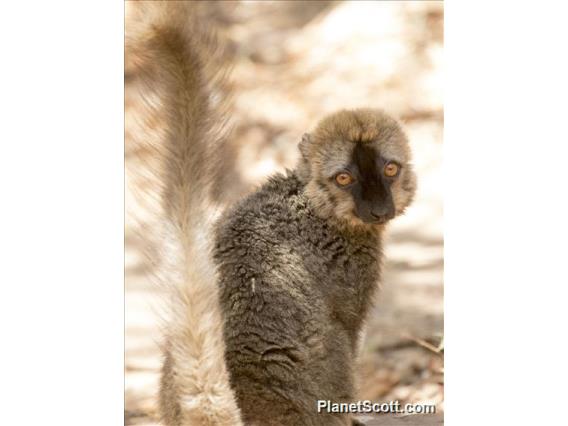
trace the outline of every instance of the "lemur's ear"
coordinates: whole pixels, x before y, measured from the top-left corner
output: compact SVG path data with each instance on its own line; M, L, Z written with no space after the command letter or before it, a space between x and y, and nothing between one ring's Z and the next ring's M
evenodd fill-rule
M309 157L309 147L311 143L311 139L309 133L304 133L306 134L303 134L302 138L298 146L303 158L307 160Z

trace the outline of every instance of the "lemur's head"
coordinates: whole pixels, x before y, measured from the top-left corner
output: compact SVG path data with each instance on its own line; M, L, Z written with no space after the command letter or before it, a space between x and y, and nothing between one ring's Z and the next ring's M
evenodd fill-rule
M410 164L411 156L408 141L399 124L393 119L380 110L365 109L339 111L323 119L312 133L304 135L299 146L302 156L298 170L300 177L306 181L305 193L310 199L317 214L323 217L332 217L355 224L380 225L402 213L412 200L416 189L416 177Z

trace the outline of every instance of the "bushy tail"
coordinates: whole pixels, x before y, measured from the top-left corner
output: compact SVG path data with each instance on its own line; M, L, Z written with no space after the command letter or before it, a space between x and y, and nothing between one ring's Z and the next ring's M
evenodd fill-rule
M221 167L225 126L217 95L220 80L216 46L213 37L201 29L192 9L192 2L127 2L126 49L125 67L128 90L135 90L141 105L136 106L139 112L129 113L127 104L127 119L133 122L134 134L130 136L137 149L148 153L150 160L140 164L142 173L151 175L153 182L158 182L155 192L164 218L163 261L159 268L159 278L166 286L171 296L170 317L165 328L165 355L160 394L160 406L164 422L169 425L224 425L237 426L242 424L225 366L221 316L217 293L215 269L211 255L213 212L211 197L214 173Z

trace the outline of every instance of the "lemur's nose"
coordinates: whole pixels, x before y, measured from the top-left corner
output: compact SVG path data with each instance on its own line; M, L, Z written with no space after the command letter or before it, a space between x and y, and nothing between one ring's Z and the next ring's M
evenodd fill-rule
M376 219L378 223L383 223L393 218L394 216L394 212L387 208L382 208L380 209L374 209L370 212L372 216Z
M371 215L376 219L378 223L383 223L387 221L387 216L386 212L382 212L371 211Z

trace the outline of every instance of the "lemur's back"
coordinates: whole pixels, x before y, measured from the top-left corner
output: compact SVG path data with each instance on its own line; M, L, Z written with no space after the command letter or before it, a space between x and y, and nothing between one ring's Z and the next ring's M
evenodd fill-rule
M359 332L379 275L379 236L376 232L341 229L316 216L303 191L304 185L293 172L286 176L274 177L258 191L224 214L218 225L215 258L218 264L220 297L223 312L227 363L232 386L246 424L266 424L267 412L276 424L330 425L347 423L347 418L317 413L316 400L351 401L353 397L352 371Z

